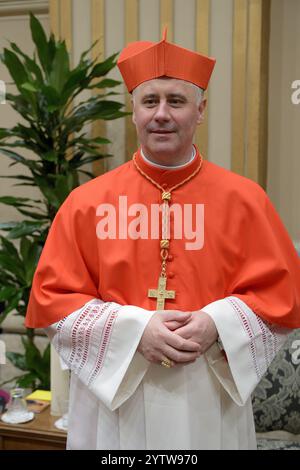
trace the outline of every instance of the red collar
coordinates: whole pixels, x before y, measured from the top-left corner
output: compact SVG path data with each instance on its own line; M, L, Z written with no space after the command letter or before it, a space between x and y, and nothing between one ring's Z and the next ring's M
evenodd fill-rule
M164 169L154 166L149 163L142 157L140 148L135 154L137 163L141 170L147 174L151 178L159 184L166 189L171 187L179 183L183 180L187 178L196 170L200 163L201 157L197 148L195 146L196 154L192 161L183 167L170 169Z

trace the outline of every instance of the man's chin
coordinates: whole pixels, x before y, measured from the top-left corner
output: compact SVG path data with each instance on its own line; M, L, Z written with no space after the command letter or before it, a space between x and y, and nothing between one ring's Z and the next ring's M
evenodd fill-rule
M166 156L170 156L175 155L179 152L176 146L170 142L161 140L162 141L156 141L155 143L148 147L151 154L160 154Z

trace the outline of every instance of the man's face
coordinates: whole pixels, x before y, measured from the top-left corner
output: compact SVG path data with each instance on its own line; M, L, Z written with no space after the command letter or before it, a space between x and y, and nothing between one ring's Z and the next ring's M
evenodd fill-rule
M202 120L206 101L199 102L196 88L189 83L181 80L170 78L160 78L144 82L135 89L133 97L133 121L136 126L138 137L141 145L146 155L154 161L169 164L183 163L190 158L193 139L196 127Z

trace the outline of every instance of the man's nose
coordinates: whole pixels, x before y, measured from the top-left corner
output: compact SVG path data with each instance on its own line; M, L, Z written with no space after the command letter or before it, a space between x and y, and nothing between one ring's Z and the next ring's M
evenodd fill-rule
M170 118L169 110L168 105L166 101L161 101L156 109L155 115L154 117L156 121L168 121Z

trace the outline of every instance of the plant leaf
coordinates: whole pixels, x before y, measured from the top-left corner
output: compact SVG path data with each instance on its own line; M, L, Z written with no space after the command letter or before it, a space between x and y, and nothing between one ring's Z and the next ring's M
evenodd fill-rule
M20 282L24 284L25 282L25 275L24 266L23 266L19 257L18 252L16 255L12 255L9 251L5 250L1 250L0 253L0 259L1 269L13 274Z
M50 355L51 353L50 342L45 349L42 358L45 369L46 367L49 368L50 366Z
M21 85L22 89L24 89L31 92L35 93L39 90L38 89L33 83L26 82Z
M21 263L21 262L18 251L17 250L13 243L9 241L9 240L2 236L0 237L2 244L2 245L5 249L5 250L15 263Z
M39 234L44 224L44 222L40 222L36 221L36 222L26 220L16 224L15 227L10 230L8 237L11 239L16 239L26 235L32 235L38 232Z
M33 160L25 159L24 157L17 153L0 147L0 154L2 153L15 161L13 162L15 163L9 165L12 166L13 164L20 163L24 165L33 170L37 170L38 168L38 162L37 162Z
M12 311L17 308L20 301L22 297L23 293L21 290L18 290L15 296L11 299L6 302L5 308L0 317L0 323L2 323L2 322L7 315Z
M98 89L108 88L112 88L122 84L122 82L111 79L106 78L94 85L89 86L88 88L91 89L97 88Z
M47 214L40 214L35 212L29 211L19 208L17 208L18 212L19 212L24 215L28 217L30 217L35 220L39 220L42 221L47 222L49 218Z
M49 60L48 53L48 45L46 35L42 26L38 19L30 12L30 25L32 38L37 50L38 56L43 69L48 74L50 66Z
M4 60L3 60L8 69L11 76L12 77L14 82L21 93L22 93L22 90L21 85L26 82L30 80L23 65L17 55L13 52L5 48L4 51Z
M41 84L43 83L43 78L42 73L37 63L22 51L20 49L15 43L11 42L10 45L13 50L17 53L23 57L27 69L30 73L34 74L36 80Z
M65 82L69 72L69 55L66 46L65 41L57 44L56 51L53 61L52 68L50 75L49 80L50 85L59 93L61 93L63 89Z
M8 300L16 294L16 288L11 286L2 286L0 289L0 301L2 302ZM0 315L0 320L1 318L1 313Z
M25 349L25 357L27 365L28 370L35 374L38 379L44 384L49 379L49 367L45 368L45 362L39 350L33 342L26 339L27 338L21 338ZM45 360L47 357L47 352L46 354Z
M19 197L7 196L2 196L4 197L0 197L0 203L13 206L16 207L32 207L30 208L36 207L31 204L26 203L29 201L30 201L34 202L31 199ZM35 201L38 202L42 202L40 201Z
M34 343L26 338L22 337L21 339L24 346L27 365L30 370L36 370L42 362L42 358L41 354L39 350Z
M0 128L0 139L2 139L6 138L10 136L10 130L9 130L5 128Z
M27 237L22 237L20 245L20 250L22 258L22 262L25 270L25 276L28 286L30 287L33 277L39 258L41 252L41 248L35 241L31 242Z
M61 97L58 91L52 86L48 85L44 85L43 87L42 85L41 91L46 99L46 100L48 104L48 111L50 107L54 109L59 108L61 105Z
M25 374L17 378L16 381L17 385L22 388L30 388L35 389L37 385L37 379L36 374L35 374L32 372Z
M5 223L0 223L0 230L7 231L8 231L14 228L18 225L18 222L3 222Z
M27 370L27 366L25 358L26 357L22 354L13 352L7 352L6 355L10 362L16 367L21 370L25 371Z
M93 178L96 176L91 172L89 172L85 170L79 170L78 169L79 173L81 173L91 178Z
M115 53L102 62L95 65L92 70L90 76L94 78L106 75L116 64L115 60L119 53Z
M0 178L18 179L20 180L29 181L33 181L33 178L31 177L26 176L22 175L0 175Z

